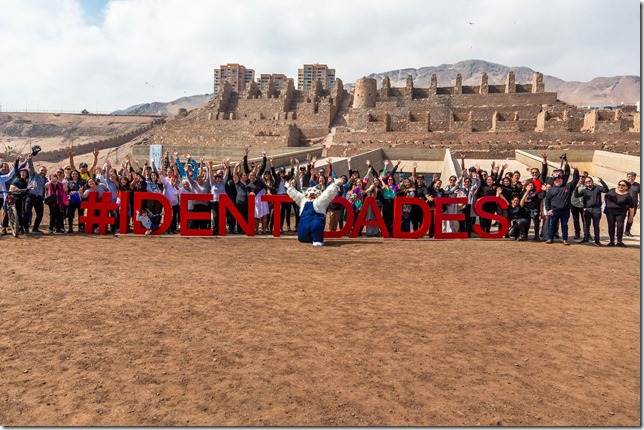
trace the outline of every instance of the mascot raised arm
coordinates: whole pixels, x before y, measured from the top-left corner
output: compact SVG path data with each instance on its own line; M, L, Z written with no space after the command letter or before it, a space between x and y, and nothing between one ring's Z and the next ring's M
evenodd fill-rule
M326 220L326 212L329 205L338 193L338 186L344 181L340 178L329 184L325 190L321 191L315 187L310 187L303 193L299 191L289 183L286 183L286 189L289 196L300 208L300 221L298 227L298 239L300 242L311 243L315 246L324 246L323 236Z

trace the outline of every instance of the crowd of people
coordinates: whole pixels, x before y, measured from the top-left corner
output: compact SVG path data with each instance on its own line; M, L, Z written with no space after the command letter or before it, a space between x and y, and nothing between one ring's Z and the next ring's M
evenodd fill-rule
M487 196L495 196L509 204L504 210L494 200L483 204L484 211L506 217L511 227L506 237L521 241L528 240L532 229L532 240L550 244L560 238L564 245L569 245L568 224L572 216L574 240L601 246L600 220L605 214L608 226L609 246L625 247L623 236L630 236L634 215L639 208L640 188L635 172L630 172L611 190L600 177L594 178L569 164L566 157L562 157L560 169L554 169L549 176L548 155L544 151L541 168L529 168L529 178L524 179L519 171L506 171L508 166L491 163L489 172L478 165L467 167L461 155L461 176L451 176L444 182L437 173L429 177L417 173L417 165L413 162L411 176L398 172L400 164L385 160L383 166L373 166L368 160L363 174L348 161L348 174L337 175L329 158L326 168L316 168L317 158L307 155L305 162L291 157L289 166L274 167L273 159L263 151L262 163L248 163L249 147L245 147L243 159L234 164L227 158L215 166L214 161L196 160L188 154L181 160L178 153L166 151L159 166L145 160L142 166L128 155L117 167L106 161L102 166L98 165L99 151L95 149L93 166L83 162L76 166L72 149L68 149L69 163L49 174L45 166L34 167L34 155L16 157L12 164L0 158L0 188L3 204L8 191L12 194L18 212L20 234L39 234L45 206L49 208L49 233L74 233L74 225L83 233L84 223L78 223L82 202L92 192L110 192L112 201L117 204L127 191L130 201L127 212L114 211L115 222L109 232L119 234L120 217L127 217L128 233L134 220L140 221L148 234L157 229L165 217L172 218L167 234L177 234L180 227L180 195L188 193L211 194L211 201L195 200L188 203L188 211L211 213L210 220L191 220L189 228L212 229L214 236L219 234L219 197L226 194L243 216L254 209L256 234L268 234L273 231L275 216L272 204L261 196L278 194L287 195L287 183L300 193L312 188L322 191L330 186L337 188L337 196L348 201L356 216L361 210L366 197L374 197L377 207L369 206L366 220L375 220L378 214L382 217L389 234L393 233L397 197L414 197L428 206L433 218L437 197L464 197L464 203L444 205L443 212L449 214L464 214L464 221L444 221L437 227L432 222L427 236L434 237L436 227L447 233L461 231L471 237L477 224L487 233L500 224L479 216L474 211L475 200ZM404 204L402 208L400 229L404 232L416 231L422 223L424 214L420 206ZM281 205L280 232L296 231L300 220L298 205L291 203ZM132 212L134 196L138 192L161 193L168 199L173 213L164 213L162 204L155 200L144 200L142 211ZM346 218L346 207L334 201L327 208L327 230L342 229ZM227 214L227 234L241 234L242 230L233 216ZM376 237L383 235L378 226L368 226L359 230L359 236ZM1 234L6 234L8 218L4 210ZM253 209L248 207L251 194L255 196Z

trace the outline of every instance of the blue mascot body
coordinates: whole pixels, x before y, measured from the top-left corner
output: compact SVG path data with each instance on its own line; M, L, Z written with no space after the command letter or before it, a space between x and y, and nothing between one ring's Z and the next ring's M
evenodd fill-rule
M300 221L298 225L298 241L306 243L313 243L314 246L324 246L323 235L326 222L326 211L329 205L336 196L339 185L343 183L342 179L337 179L322 192L314 187L307 189L305 193L301 193L288 183L286 184L288 194L291 198L300 208Z

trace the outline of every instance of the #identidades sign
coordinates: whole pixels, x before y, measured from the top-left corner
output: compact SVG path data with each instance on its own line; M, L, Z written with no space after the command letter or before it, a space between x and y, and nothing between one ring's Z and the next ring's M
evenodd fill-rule
M442 221L464 221L466 215L462 213L453 214L443 213L444 205L455 204L467 204L467 197L434 199L435 209L432 213L426 202L414 197L395 197L394 204L393 239L415 239L423 237L434 222L434 238L439 239L467 239L467 232L442 232ZM92 234L96 226L99 234L106 234L108 225L116 223L115 211L128 213L130 200L128 191L120 193L120 204L111 201L112 193L104 192L99 200L97 192L89 192L88 200L81 202L81 208L86 210L85 215L79 216L79 223L85 224L85 233ZM383 238L391 238L374 197L365 197L362 207L356 218L351 202L341 197L337 197L332 201L345 207L346 221L342 229L334 231L324 231L324 238L357 237L359 231L362 226L378 226ZM248 195L248 213L244 214L240 213L231 199L225 194L219 196L216 220L220 237L226 235L226 220L229 213L248 237L255 235L254 195ZM213 194L181 194L180 199L180 236L213 236L213 229L189 229L189 221L211 221L211 212L189 212L188 201L200 201L211 202ZM508 231L510 222L500 214L483 211L483 204L494 201L502 210L509 206L506 201L498 197L489 196L477 199L473 207L477 216L499 222L499 230L494 233L485 233L478 224L473 225L473 230L479 237L487 239L503 238ZM401 232L403 205L416 205L423 211L423 221L418 230L411 232ZM280 237L281 213L281 205L293 203L288 195L263 195L262 200L274 204L273 237ZM136 192L133 196L132 214L141 209L143 200L154 200L160 202L166 214L172 214L173 208L163 194L147 192ZM160 226L151 235L160 235L165 233L171 224L171 216L165 216ZM143 235L146 230L135 218L133 233ZM119 217L119 231L127 231L128 217ZM375 217L374 221L365 219L370 207Z

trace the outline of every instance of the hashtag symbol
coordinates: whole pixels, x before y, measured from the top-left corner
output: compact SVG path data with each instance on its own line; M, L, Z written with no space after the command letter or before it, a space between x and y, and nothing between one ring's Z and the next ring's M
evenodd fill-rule
M86 215L79 216L79 223L85 223L85 233L93 234L94 226L97 225L99 234L105 234L107 231L107 226L115 222L115 217L110 216L110 211L114 211L118 209L118 203L111 203L111 192L104 192L100 201L98 201L98 192L90 192L88 196L88 200L81 203L81 208L86 210Z

